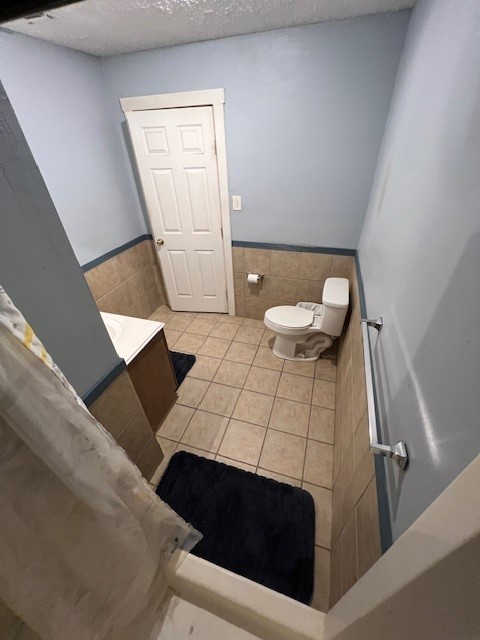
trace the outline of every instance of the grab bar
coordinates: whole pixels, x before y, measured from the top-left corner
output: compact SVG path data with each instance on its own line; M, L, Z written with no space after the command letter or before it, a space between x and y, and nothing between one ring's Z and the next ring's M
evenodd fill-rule
M374 454L379 454L387 457L393 459L402 470L406 468L408 461L408 455L405 441L400 441L392 446L380 444L378 440L378 429L376 417L376 410L373 379L373 374L368 327L371 326L380 331L383 325L383 319L380 317L376 319L361 319L365 368L365 373L368 413L370 449Z

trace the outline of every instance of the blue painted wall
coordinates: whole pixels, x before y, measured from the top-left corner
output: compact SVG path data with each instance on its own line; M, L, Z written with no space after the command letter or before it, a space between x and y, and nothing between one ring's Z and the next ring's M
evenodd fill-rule
M137 197L132 183L121 143L112 116L99 59L69 49L17 34L0 32L0 76L73 248L79 262L83 264L146 232L143 217L139 211Z
M480 23L480 5L477 0L420 0L412 15L368 211L359 247L359 256L369 318L382 314L385 324L378 338L374 353L381 409L384 441L391 443L406 440L411 462L406 472L399 475L394 464L386 462L394 539L407 528L480 451L480 328L480 68L478 62Z
M241 240L349 248L356 248L363 222L410 12L399 12L198 43L118 56L102 60L103 67L119 133L123 117L119 104L120 97L203 89L226 88L226 128L230 193L243 195L243 212L232 212L233 239Z

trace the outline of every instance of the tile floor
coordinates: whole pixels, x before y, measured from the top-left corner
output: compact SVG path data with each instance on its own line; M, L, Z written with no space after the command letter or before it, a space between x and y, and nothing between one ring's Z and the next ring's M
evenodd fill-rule
M185 450L306 489L313 496L317 518L315 560L315 588L312 606L323 611L327 611L329 598L332 507L333 446L336 367L334 361L326 359L313 363L300 363L284 361L274 356L269 345L273 336L260 320L217 314L174 312L162 305L149 318L165 322L165 334L170 349L196 354L196 363L179 389L178 400L157 433L165 458L152 480L152 484L157 484L173 452Z

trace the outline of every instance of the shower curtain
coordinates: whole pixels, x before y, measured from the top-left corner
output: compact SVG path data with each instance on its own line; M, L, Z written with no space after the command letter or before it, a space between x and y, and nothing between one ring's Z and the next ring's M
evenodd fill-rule
M0 598L45 640L149 640L155 638L168 582L166 574L173 561L172 555L179 547L189 551L202 537L156 496L136 468L106 430L93 418L4 290L0 286Z

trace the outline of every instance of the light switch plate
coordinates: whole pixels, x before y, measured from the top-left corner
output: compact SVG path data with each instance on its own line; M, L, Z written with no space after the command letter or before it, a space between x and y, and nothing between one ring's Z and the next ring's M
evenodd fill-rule
M241 211L242 207L241 196L237 195L233 195L232 198L232 210L235 211Z

